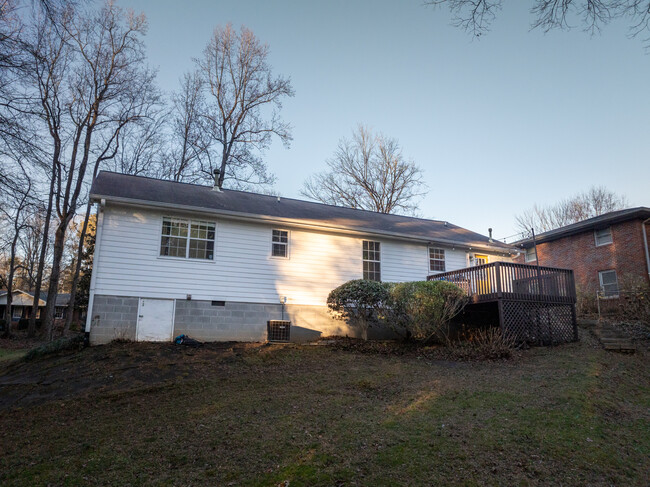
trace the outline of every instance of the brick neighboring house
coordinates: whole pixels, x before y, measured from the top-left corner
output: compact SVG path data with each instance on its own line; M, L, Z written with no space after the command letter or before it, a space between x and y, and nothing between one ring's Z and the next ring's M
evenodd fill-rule
M650 257L648 247L650 243L650 207L638 207L608 213L573 224L536 235L537 257L532 239L526 239L512 244L522 248L523 253L514 260L520 263L535 264L538 256L540 266L546 266L573 269L577 288L581 292L595 295L597 289L612 297L618 294L621 281L632 279L643 280L650 285Z

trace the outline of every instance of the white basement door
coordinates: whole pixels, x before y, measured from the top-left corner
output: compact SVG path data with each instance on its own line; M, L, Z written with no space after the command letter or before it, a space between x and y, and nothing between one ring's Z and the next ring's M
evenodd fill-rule
M139 314L137 326L137 341L171 341L173 332L173 323L174 301L166 299L148 299L142 298L140 301Z

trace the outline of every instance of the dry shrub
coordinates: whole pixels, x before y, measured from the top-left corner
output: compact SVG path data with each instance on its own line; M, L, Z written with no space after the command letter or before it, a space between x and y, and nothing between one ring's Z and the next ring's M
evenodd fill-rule
M473 329L465 331L459 340L448 341L447 349L453 358L459 360L485 360L506 359L512 357L514 351L517 347L517 343L515 339L512 335L504 334L499 327L494 327L485 329Z

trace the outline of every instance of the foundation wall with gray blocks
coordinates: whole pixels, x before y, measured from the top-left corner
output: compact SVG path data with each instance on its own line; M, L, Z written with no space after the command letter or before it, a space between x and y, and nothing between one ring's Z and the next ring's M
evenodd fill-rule
M177 299L175 305L174 327L173 336L184 334L200 341L265 341L267 337L267 321L283 319L282 304L227 302L223 306L213 305L211 301ZM139 298L96 295L94 299L90 337L91 344L106 343L118 338L135 340ZM291 321L291 341L296 342L310 341L327 336L359 336L357 332L342 321L334 319L326 306L318 306L287 304L284 308L284 319ZM371 338L386 338L386 333L371 329L369 334Z
M224 306L213 305L211 301L176 300L174 335L184 334L201 341L264 341L267 337L267 320L283 320L282 305L277 304L226 302ZM284 320L291 320L291 341L297 342L315 340L322 336L341 335L354 336L354 332L342 322L333 319L326 306L285 305Z
M116 339L122 339L135 340L136 336L136 328L139 298L135 297L123 297L99 295L95 295L93 304L91 328L90 333L90 340L92 344L97 344L106 343Z

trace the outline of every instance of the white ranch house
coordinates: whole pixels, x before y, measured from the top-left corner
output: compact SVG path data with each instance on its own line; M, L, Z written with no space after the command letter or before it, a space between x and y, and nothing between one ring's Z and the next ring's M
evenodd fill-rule
M170 340L181 333L203 341L257 341L267 339L267 320L286 319L292 321L291 338L298 341L331 335L355 335L343 322L332 319L326 307L326 297L332 289L349 280L362 278L395 281L425 280L429 275L496 261L510 261L517 249L447 222L376 213L298 200L120 174L102 171L93 183L90 196L98 205L97 236L86 329L92 343L104 343L116 338L140 340Z

